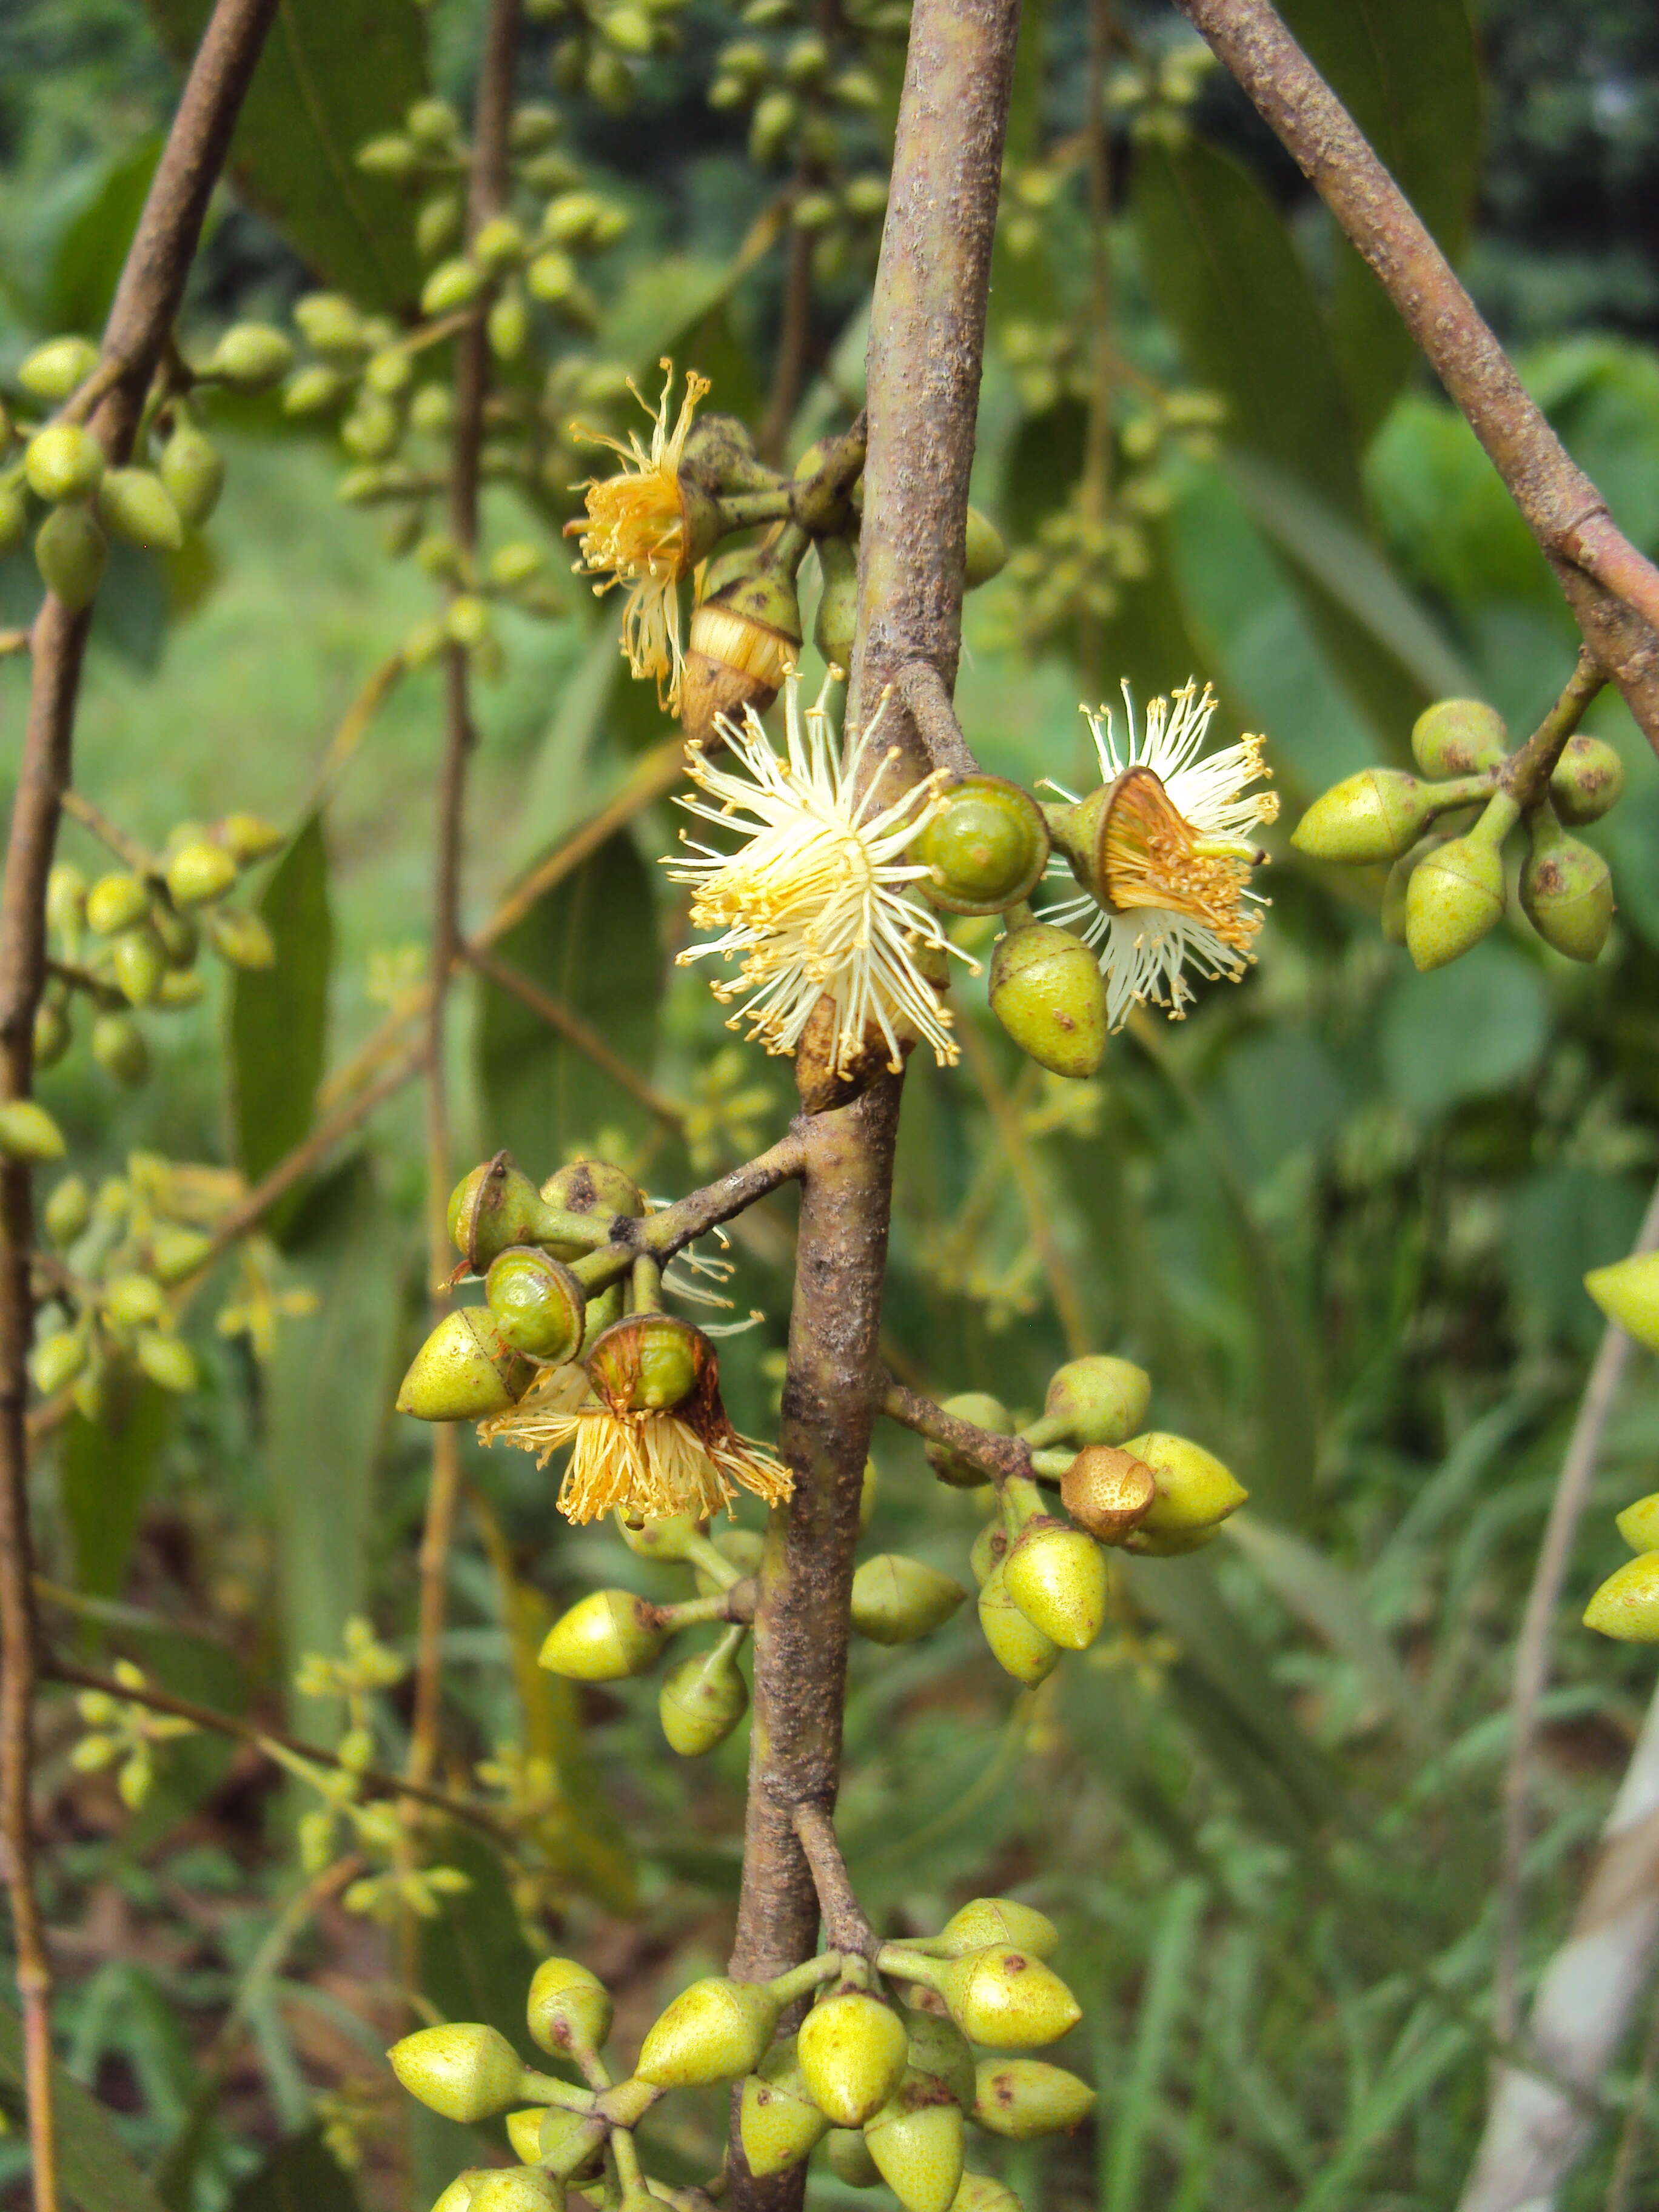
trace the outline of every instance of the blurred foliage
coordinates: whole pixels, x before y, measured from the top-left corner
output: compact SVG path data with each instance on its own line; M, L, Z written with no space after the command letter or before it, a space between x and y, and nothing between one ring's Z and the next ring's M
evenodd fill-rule
M1063 1351L1032 1193L1090 1342L1143 1361L1155 1419L1206 1437L1237 1468L1254 1504L1201 1560L1129 1563L1119 1621L1088 1659L1012 1701L971 1624L855 1660L842 1828L860 1895L896 1931L932 1927L965 1894L1015 1889L1063 1929L1086 2023L1056 2055L1098 2083L1097 2121L1061 2142L992 2153L1030 2211L1227 2204L1406 2212L1454 2201L1484 2109L1498 1782L1516 1622L1597 1322L1583 1270L1625 1250L1659 1165L1659 770L1621 710L1601 702L1589 726L1618 746L1630 789L1590 836L1613 861L1620 914L1593 968L1554 958L1518 926L1428 976L1378 935L1381 876L1321 872L1279 838L1260 966L1179 1028L1138 1024L1086 1086L1019 1064L969 988L959 994L1028 1158L1012 1176L978 1081L913 1069L905 1112L887 1327L893 1364L939 1393L992 1384L1034 1408ZM1084 470L1088 410L1103 406L1110 466L1091 485L1105 586L1063 604L1036 647L1017 563L971 601L960 694L963 725L987 766L1066 781L1081 757L1080 685L1146 696L1193 672L1216 682L1229 725L1267 731L1291 812L1336 775L1401 761L1413 716L1449 690L1490 699L1518 738L1571 665L1576 637L1543 563L1462 425L1243 106L1212 78L1194 108L1158 93L1159 63L1187 36L1170 13L1126 9L1114 112L1110 350L1093 354L1080 10L1033 10L1023 62L975 495L1017 548L1048 559ZM214 978L208 1000L173 1019L156 1079L118 1092L76 1054L43 1088L78 1166L116 1174L135 1148L258 1173L312 1125L319 1069L339 1066L408 986L426 926L429 791L438 743L439 678L409 674L380 707L319 812L314 773L349 703L429 610L424 580L385 558L373 517L334 500L335 457L274 404L242 402L225 437L228 484L206 535L165 562L113 563L87 680L80 781L135 836L251 805L294 827L262 910L280 944L267 974ZM333 1897L307 1899L293 1830L309 1802L268 1764L200 1735L160 1755L136 1817L72 1763L72 1700L49 1711L49 1911L64 1965L70 2181L87 2212L426 2204L459 2162L501 2154L422 2113L411 2124L380 2055L400 2026L393 1958ZM410 1651L428 1450L389 1414L395 1377L419 1332L417 1103L405 1092L273 1223L276 1273L244 1298L306 1285L319 1310L283 1320L262 1364L187 1316L204 1387L131 1407L121 1437L77 1419L40 1490L55 1633L87 1660L131 1659L151 1680L326 1735L329 1698L291 1688L305 1652L338 1653L348 1621ZM1456 0L1287 9L1522 343L1522 374L1624 526L1659 551L1659 257L1651 229L1659 55L1650 10L1498 0L1482 14L1483 92ZM493 1852L438 1829L434 1852L472 1887L422 1935L417 1972L438 2012L513 2027L528 1954L520 1913L619 1990L625 2027L724 1957L738 1872L744 1733L692 1767L665 1751L653 1689L572 1691L528 1662L551 1612L593 1583L670 1586L606 1532L555 1522L549 1480L514 1454L471 1449L446 1648L455 1763L493 1765L491 1788L539 1788L552 1879L516 1897ZM706 991L672 963L684 920L652 863L674 834L657 806L603 848L508 941L525 969L594 1017L684 1123L627 1091L495 990L461 986L453 1026L457 1143L465 1159L507 1142L540 1175L567 1152L617 1150L656 1191L679 1191L737 1155L717 1102L735 1091ZM572 141L635 219L598 299L595 347L647 376L665 346L716 377L714 404L750 406L771 370L781 255L728 265L778 181L747 161L750 118L702 94L741 28L696 0L678 52L653 52L625 117L571 100ZM95 332L153 158L173 80L131 8L23 0L0 15L0 365L68 325ZM468 912L477 915L611 793L643 744L665 732L616 656L610 613L573 585L551 622L503 611L473 775ZM1558 1935L1640 1716L1650 1670L1565 1626L1547 1706L1528 1960ZM372 206L331 250L316 212L258 183L261 127L244 144L250 202L225 196L194 286L198 319L275 311L379 232ZM735 1240L735 1310L766 1316L723 1349L734 1418L763 1435L773 1421L787 1316L787 1208ZM929 1477L909 1439L880 1437L872 1550L902 1549L960 1577L980 1514ZM808 388L791 453L856 405L870 235L820 272ZM1571 1595L1582 1600L1613 1556L1607 1514L1650 1486L1659 1377L1639 1362L1610 1437ZM464 98L479 10L440 0L408 67ZM657 2171L705 2172L718 2139L717 2100L654 2145ZM749 1060L744 1127L779 1127L793 1103L783 1070ZM489 502L499 532L546 541L557 517L503 487ZM1140 432L1175 393L1207 394L1211 434ZM37 586L26 559L0 565L4 618L26 617ZM0 2012L0 2109L17 2111L15 2028ZM1563 2200L1601 2203L1614 2130ZM405 1749L401 1692L378 1712L381 1758ZM532 29L526 94L544 91L555 32ZM884 145L895 86L890 67L867 128ZM15 726L24 678L0 665L0 708ZM169 47L200 9L157 10ZM64 850L90 870L96 849L71 826Z

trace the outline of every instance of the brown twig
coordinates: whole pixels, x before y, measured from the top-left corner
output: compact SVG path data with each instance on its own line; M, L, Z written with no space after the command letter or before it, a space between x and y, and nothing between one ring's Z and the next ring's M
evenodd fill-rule
M793 1827L811 1872L829 1949L872 1958L880 1945L856 1896L838 1842L831 1814L820 1804L803 1804L793 1808Z
M8 1160L0 1170L0 1829L17 1959L35 2212L58 2212L59 2196L52 2070L52 1971L35 1892L30 1791L36 1640L27 1487L27 1364L33 1324L29 1258L33 1236L31 1174L27 1164ZM193 64L128 253L104 335L101 374L110 380L90 424L112 462L129 456L150 380L171 333L213 187L222 167L236 117L275 9L276 0L217 0ZM0 905L0 1097L27 1097L33 1084L33 1029L46 975L46 892L64 794L70 781L75 714L92 610L72 612L49 592L32 629L31 694L15 792Z
M1010 1479L1032 1480L1034 1470L1030 1446L1019 1437L999 1435L951 1413L890 1376L884 1377L879 1411L899 1425L963 1456L984 1469L988 1480L999 1482Z
M159 860L144 845L116 825L91 799L70 787L62 793L62 809L113 854L131 872L143 876L160 873Z
M895 679L895 689L908 712L934 768L958 776L974 775L979 766L962 732L949 692L938 670L926 661L918 661L902 667Z
M1502 1847L1498 1890L1498 1929L1494 1969L1494 2021L1499 2035L1514 2038L1518 2022L1517 1983L1531 1784L1540 1708L1548 1680L1553 1631L1577 1533L1593 1485L1605 1431L1633 1347L1627 1334L1611 1321L1604 1331L1575 1419L1552 1503L1516 1642L1510 1702L1510 1741L1504 1780ZM1659 1189L1656 1187L1633 1249L1639 1253L1659 1247Z
M1596 486L1572 461L1437 245L1364 136L1267 0L1180 0L1182 9L1238 82L1323 198L1344 231L1373 270L1414 339L1483 446L1556 575L1593 655L1618 684L1650 743L1659 748L1659 573L1619 532Z
M1607 683L1606 674L1587 647L1583 647L1573 672L1559 696L1532 735L1506 762L1498 776L1498 785L1524 810L1543 794L1565 744L1578 728L1585 709Z
M676 1131L683 1129L687 1115L683 1104L667 1097L629 1064L583 1016L496 954L475 943L463 947L465 958L480 973L514 997L531 1012L558 1032L649 1113Z

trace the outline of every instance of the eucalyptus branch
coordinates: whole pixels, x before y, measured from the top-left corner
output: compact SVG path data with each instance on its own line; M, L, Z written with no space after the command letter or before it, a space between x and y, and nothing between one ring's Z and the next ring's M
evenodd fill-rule
M1542 797L1565 744L1578 729L1585 709L1605 686L1608 678L1588 647L1583 647L1573 672L1559 698L1524 744L1510 756L1498 775L1497 784L1523 810Z
M120 830L91 799L70 787L62 793L62 810L86 829L132 872L145 876L158 876L162 871L158 857L139 841Z
M823 1805L805 1802L792 1808L794 1829L811 1869L829 1946L838 1953L869 1959L880 1946L854 1890L836 1837L831 1814Z
M938 670L927 661L915 661L899 669L894 687L910 714L934 768L957 776L975 774L979 765L963 734L950 694Z
M987 1480L999 1484L1011 1479L1035 1479L1031 1448L1020 1437L997 1434L953 1414L889 1375L884 1376L880 1411L893 1421L972 1462L985 1470Z

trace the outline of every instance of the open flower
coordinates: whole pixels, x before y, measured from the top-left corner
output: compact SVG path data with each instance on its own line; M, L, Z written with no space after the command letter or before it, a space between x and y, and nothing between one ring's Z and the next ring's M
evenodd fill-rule
M1189 966L1207 979L1237 981L1251 961L1263 899L1249 887L1252 869L1267 858L1248 833L1278 815L1277 795L1247 788L1267 775L1262 738L1247 734L1233 745L1200 757L1218 703L1212 690L1190 680L1170 697L1151 702L1138 732L1128 686L1123 687L1127 730L1121 746L1110 709L1087 714L1104 787L1081 803L1062 791L1073 809L1055 830L1085 892L1042 910L1044 921L1077 929L1100 957L1111 1028L1121 1027L1133 1006L1150 1001L1179 1019L1194 995L1185 971Z
M937 916L908 890L930 871L905 855L939 805L940 775L930 775L882 805L878 736L885 700L844 757L824 707L829 688L803 713L793 672L786 682L786 750L780 756L754 711L720 725L727 750L717 763L696 744L688 748L688 772L707 798L680 801L702 821L743 834L737 849L721 852L681 833L691 857L668 862L676 880L693 886L692 923L720 934L680 954L682 963L709 956L741 959L737 976L713 984L717 999L744 1001L729 1026L743 1024L775 1054L793 1053L821 1000L834 1005L833 1039L828 1054L836 1075L852 1070L877 1036L896 1071L906 1043L925 1038L940 1065L957 1060L951 1013L939 995L944 954L956 951L941 934Z
M683 666L678 583L690 573L699 555L688 491L679 470L696 405L710 387L706 379L689 371L678 416L670 427L673 375L672 362L663 360L666 380L656 410L634 390L653 423L648 449L634 432L625 443L604 433L575 428L575 434L611 448L625 464L620 472L585 484L586 518L565 526L580 542L577 571L602 577L593 590L600 596L619 583L629 586L622 625L622 646L634 676L654 678L661 705L677 711Z

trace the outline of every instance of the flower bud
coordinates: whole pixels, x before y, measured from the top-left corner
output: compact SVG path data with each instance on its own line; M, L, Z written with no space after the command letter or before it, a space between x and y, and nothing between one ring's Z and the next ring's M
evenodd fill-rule
M464 1306L445 1316L430 1333L406 1372L396 1399L396 1409L426 1421L446 1421L483 1418L514 1405L528 1387L534 1371L520 1353L501 1341L489 1308Z
M1093 1075L1101 1062L1108 1032L1107 988L1094 955L1080 939L1054 925L1033 921L1012 929L997 943L991 963L988 999L996 1018L1020 1048L1041 1066L1061 1076L1080 1079Z
M676 1565L688 1561L692 1541L701 1532L698 1518L690 1513L632 1523L620 1509L613 1516L619 1534L629 1548L637 1555Z
M1054 1373L1048 1386L1040 1442L1061 1443L1079 1447L1120 1445L1142 1425L1150 1399L1151 1382L1146 1370L1127 1360L1107 1355L1091 1355L1068 1362ZM1028 1441L1040 1441L1035 1431L1027 1431Z
M157 997L167 963L159 937L154 929L147 924L119 933L111 943L110 956L116 983L129 1003L137 1007L151 1004Z
M942 807L928 820L912 847L912 856L931 871L925 887L933 903L949 912L979 915L1000 913L1029 896L1044 873L1051 846L1047 822L1037 803L1022 787L1000 777L979 774L963 777L947 789Z
M977 2067L973 2118L987 2131L1016 2141L1072 2130L1085 2118L1096 2102L1096 2092L1070 2071L1030 2058L982 2060Z
M173 431L161 453L158 467L160 477L185 523L198 527L210 518L220 498L226 474L222 455L207 435L191 424L180 423Z
M1033 1686L1045 1679L1060 1659L1060 1646L1031 1623L1006 1589L1003 1566L998 1565L986 1577L979 1592L978 1610L981 1629L994 1656L1005 1671L1025 1685Z
M467 2212L562 2212L566 2197L562 2185L555 2178L533 2166L485 2169L473 2183Z
M468 2125L504 2113L520 2100L523 2063L503 2036L494 2027L481 2023L450 2023L416 2031L392 2046L386 2056L399 2081L416 2099L447 2118Z
M1468 951L1494 927L1504 911L1505 894L1503 863L1498 842L1475 831L1434 848L1413 869L1407 887L1406 933L1407 948L1418 969L1426 971L1447 964Z
M92 603L101 583L107 558L107 544L100 526L87 507L65 505L55 507L44 520L35 537L34 558L42 582L70 612L78 612Z
M473 1269L481 1273L507 1248L532 1243L543 1205L534 1185L505 1152L472 1170L457 1185L449 1200L447 1217L449 1237Z
M1584 1625L1617 1640L1642 1643L1659 1643L1659 1551L1653 1550L1626 1561L1601 1583L1592 1597L1583 1616Z
M1039 1632L1063 1649L1082 1650L1093 1642L1104 1621L1108 1587L1107 1566L1097 1543L1082 1531L1045 1516L1030 1522L1020 1533L1006 1558L1001 1571L1006 1592Z
M867 2148L861 2131L855 2129L832 2129L825 2138L826 2160L837 2179L851 2188L875 2187L882 2177Z
M147 1080L150 1064L149 1048L137 1024L126 1013L112 1012L100 1016L93 1024L90 1040L93 1058L103 1072L126 1086L136 1087Z
M218 829L224 846L240 867L248 867L279 850L286 841L285 835L277 826L249 811L235 811L226 816Z
M270 928L261 916L249 910L226 907L210 909L206 923L214 948L228 964L245 970L259 971L274 966L276 949Z
M1209 1534L1248 1499L1249 1493L1221 1462L1198 1444L1165 1431L1149 1431L1130 1441L1125 1449L1152 1468L1158 1494L1138 1527L1124 1540L1125 1548L1159 1555L1157 1540Z
M528 2031L539 2048L551 2055L595 2051L604 2045L611 2031L613 2010L611 1997L599 1980L587 1967L573 1960L554 1957L541 1961L532 1978L527 1999Z
M970 590L979 587L1000 573L1007 561L1007 549L997 528L982 512L970 504L967 509L965 553L964 589Z
M367 342L362 316L349 296L319 291L304 295L295 305L293 319L311 347L319 353L350 356L359 353Z
M1649 1350L1659 1351L1659 1251L1632 1254L1622 1260L1589 1272L1584 1278L1585 1286L1605 1316Z
M950 1619L968 1595L963 1588L951 1577L904 1555L888 1553L870 1558L859 1566L851 1588L851 1620L853 1629L870 1640L890 1646L907 1643L933 1632Z
M510 2147L521 2164L539 2164L539 2144L541 2124L549 2107L529 2106L506 2115L504 2123Z
M1550 795L1561 821L1577 826L1596 820L1610 810L1622 794L1625 782L1625 767L1618 752L1605 741L1579 732L1567 740L1550 778Z
M795 2037L781 2039L765 2056L757 2071L744 2080L739 2103L738 2135L750 2173L758 2178L798 2165L828 2130L830 2121L811 2100L798 2060Z
M178 550L184 540L184 524L178 507L158 474L142 468L126 467L107 471L98 491L98 513L108 530L144 550Z
M735 2079L754 2071L770 2043L781 2007L765 1985L712 1976L696 1982L674 1999L646 2034L635 2070L638 2078L659 2087L696 2087Z
M1644 1497L1622 1510L1616 1517L1616 1526L1621 1537L1633 1552L1641 1553L1659 1550L1659 1492Z
M1544 941L1564 956L1585 963L1594 961L1603 949L1611 927L1614 903L1612 880L1608 866L1599 854L1564 830L1552 805L1547 800L1537 807L1528 819L1529 853L1520 876L1519 894L1523 912Z
M1447 698L1435 702L1419 716L1411 732L1412 751L1424 775L1438 780L1462 777L1498 767L1504 761L1508 749L1507 728L1500 714L1481 701Z
M969 1564L976 1585L982 1586L988 1577L1000 1567L1007 1550L1007 1537L1000 1513L980 1530L970 1549Z
M88 925L98 934L111 934L131 927L145 918L149 911L149 893L143 882L133 874L119 873L105 876L94 884L86 897L85 912Z
M29 1098L18 1098L0 1103L0 1155L10 1160L41 1164L64 1158L66 1150L64 1137L52 1116L37 1102Z
M277 383L294 364L294 346L283 332L271 325L255 322L234 324L223 333L210 358L209 369L236 390L258 391Z
M865 2142L881 2175L907 2212L948 2212L960 2184L963 2161L964 2128L963 2110L944 2083L933 2075L909 2070L895 2095L864 2125Z
M33 1033L32 1055L36 1070L49 1068L61 1060L72 1041L72 1029L66 1006L56 999L44 999L37 1007Z
M470 304L483 285L483 272L465 258L454 258L441 263L428 277L420 297L421 312L430 318L443 315Z
M192 971L171 971L164 977L157 996L157 1005L167 1008L180 1008L196 1005L204 996L205 986L200 974Z
M708 1651L692 1655L672 1668L665 1677L658 1698L660 1723L670 1748L684 1757L701 1756L713 1751L732 1733L748 1709L749 1692L734 1656L741 1630L731 1632Z
M959 1957L991 1946L1010 1946L1032 1957L1045 1960L1060 1947L1060 1932L1049 1917L1034 1907L1010 1899L980 1898L969 1901L954 1914L927 1948L943 1955Z
M576 1213L607 1212L641 1218L646 1211L646 1200L638 1183L622 1169L602 1159L581 1158L570 1162L550 1175L540 1187L539 1198L549 1209ZM580 1256L586 1248L550 1243L548 1247L558 1258L570 1260Z
M473 2185L488 2169L472 2168L465 2171L456 2178L441 2193L431 2208L431 2212L470 2212Z
M238 872L235 859L224 847L198 838L183 844L168 860L166 874L167 889L176 908L185 908L210 903L222 896L235 883Z
M1014 1948L994 1946L939 1965L936 1984L956 2023L974 2043L1022 2050L1048 2044L1066 2033L1081 2017L1081 2009L1067 1986L1042 1961Z
M141 1371L159 1387L179 1395L191 1395L199 1387L199 1371L194 1354L182 1340L164 1328L140 1330L135 1340L136 1357Z
M815 618L814 640L827 665L845 673L850 667L857 613L857 556L852 541L842 536L819 539L817 549L823 583Z
M551 1672L573 1680L606 1681L625 1679L647 1671L658 1659L668 1636L650 1605L631 1593L618 1589L593 1591L565 1613L549 1630L538 1653L538 1663Z
M166 1303L160 1285L153 1276L134 1270L112 1275L105 1285L102 1302L106 1319L116 1328L135 1328L155 1322L166 1313Z
M591 2116L554 2106L542 2114L536 2159L546 2170L561 2180L574 2179L595 2166L608 2136L604 2123Z
M43 1209L44 1225L51 1240L61 1248L72 1244L86 1229L91 1218L92 1204L90 1193L82 1176L72 1174L56 1184Z
M1304 815L1291 839L1295 848L1325 862L1362 864L1397 859L1425 832L1434 817L1433 793L1417 778L1401 770L1370 769L1344 779L1317 799Z
M963 2033L947 2016L917 2008L906 2007L902 2014L908 2038L907 2064L910 2071L932 2076L944 2083L949 2093L964 2112L971 2111L975 2096L975 2073L972 2052Z
M993 2178L964 2172L951 2212L1023 2212L1020 2200L1006 2185Z
M666 1313L646 1312L626 1316L600 1334L587 1354L586 1363L596 1390L615 1411L667 1410L683 1403L698 1387L713 1356L707 1338L690 1322Z
M50 340L27 355L17 370L17 381L28 394L53 406L65 403L98 366L98 348L80 336L66 336Z
M52 1397L72 1382L87 1365L89 1350L85 1334L77 1330L55 1330L40 1338L30 1358L30 1374L37 1389L43 1397Z
M892 2007L866 1990L842 1989L822 1998L806 2015L797 2037L797 2058L810 2099L836 2127L860 2127L895 2094L904 2072L909 2040L904 2021Z
M740 720L746 708L763 714L773 703L788 671L800 657L802 623L795 576L784 563L747 550L734 558L739 565L701 600L692 613L681 700L681 725L689 743L719 743L718 722L725 716ZM692 480L682 478L682 499Z
M485 1279L486 1298L497 1335L514 1349L537 1360L560 1363L575 1358L585 1329L586 1298L582 1285L564 1265L534 1246L507 1247L491 1261Z
M72 423L52 423L35 434L26 448L23 470L29 487L40 500L53 504L86 500L96 492L105 474L106 462L102 446L88 430Z
M1115 1446L1094 1445L1079 1452L1060 1480L1060 1498L1067 1513L1087 1533L1102 1543L1117 1544L1146 1519L1157 1497L1157 1481L1151 1469L1132 1454Z
M1006 1436L1012 1434L1013 1420L1001 1401L987 1393L974 1391L957 1395L942 1402L941 1410L993 1434ZM926 1458L937 1477L951 1486L977 1489L992 1479L988 1470L950 1446L930 1441L926 1446Z

